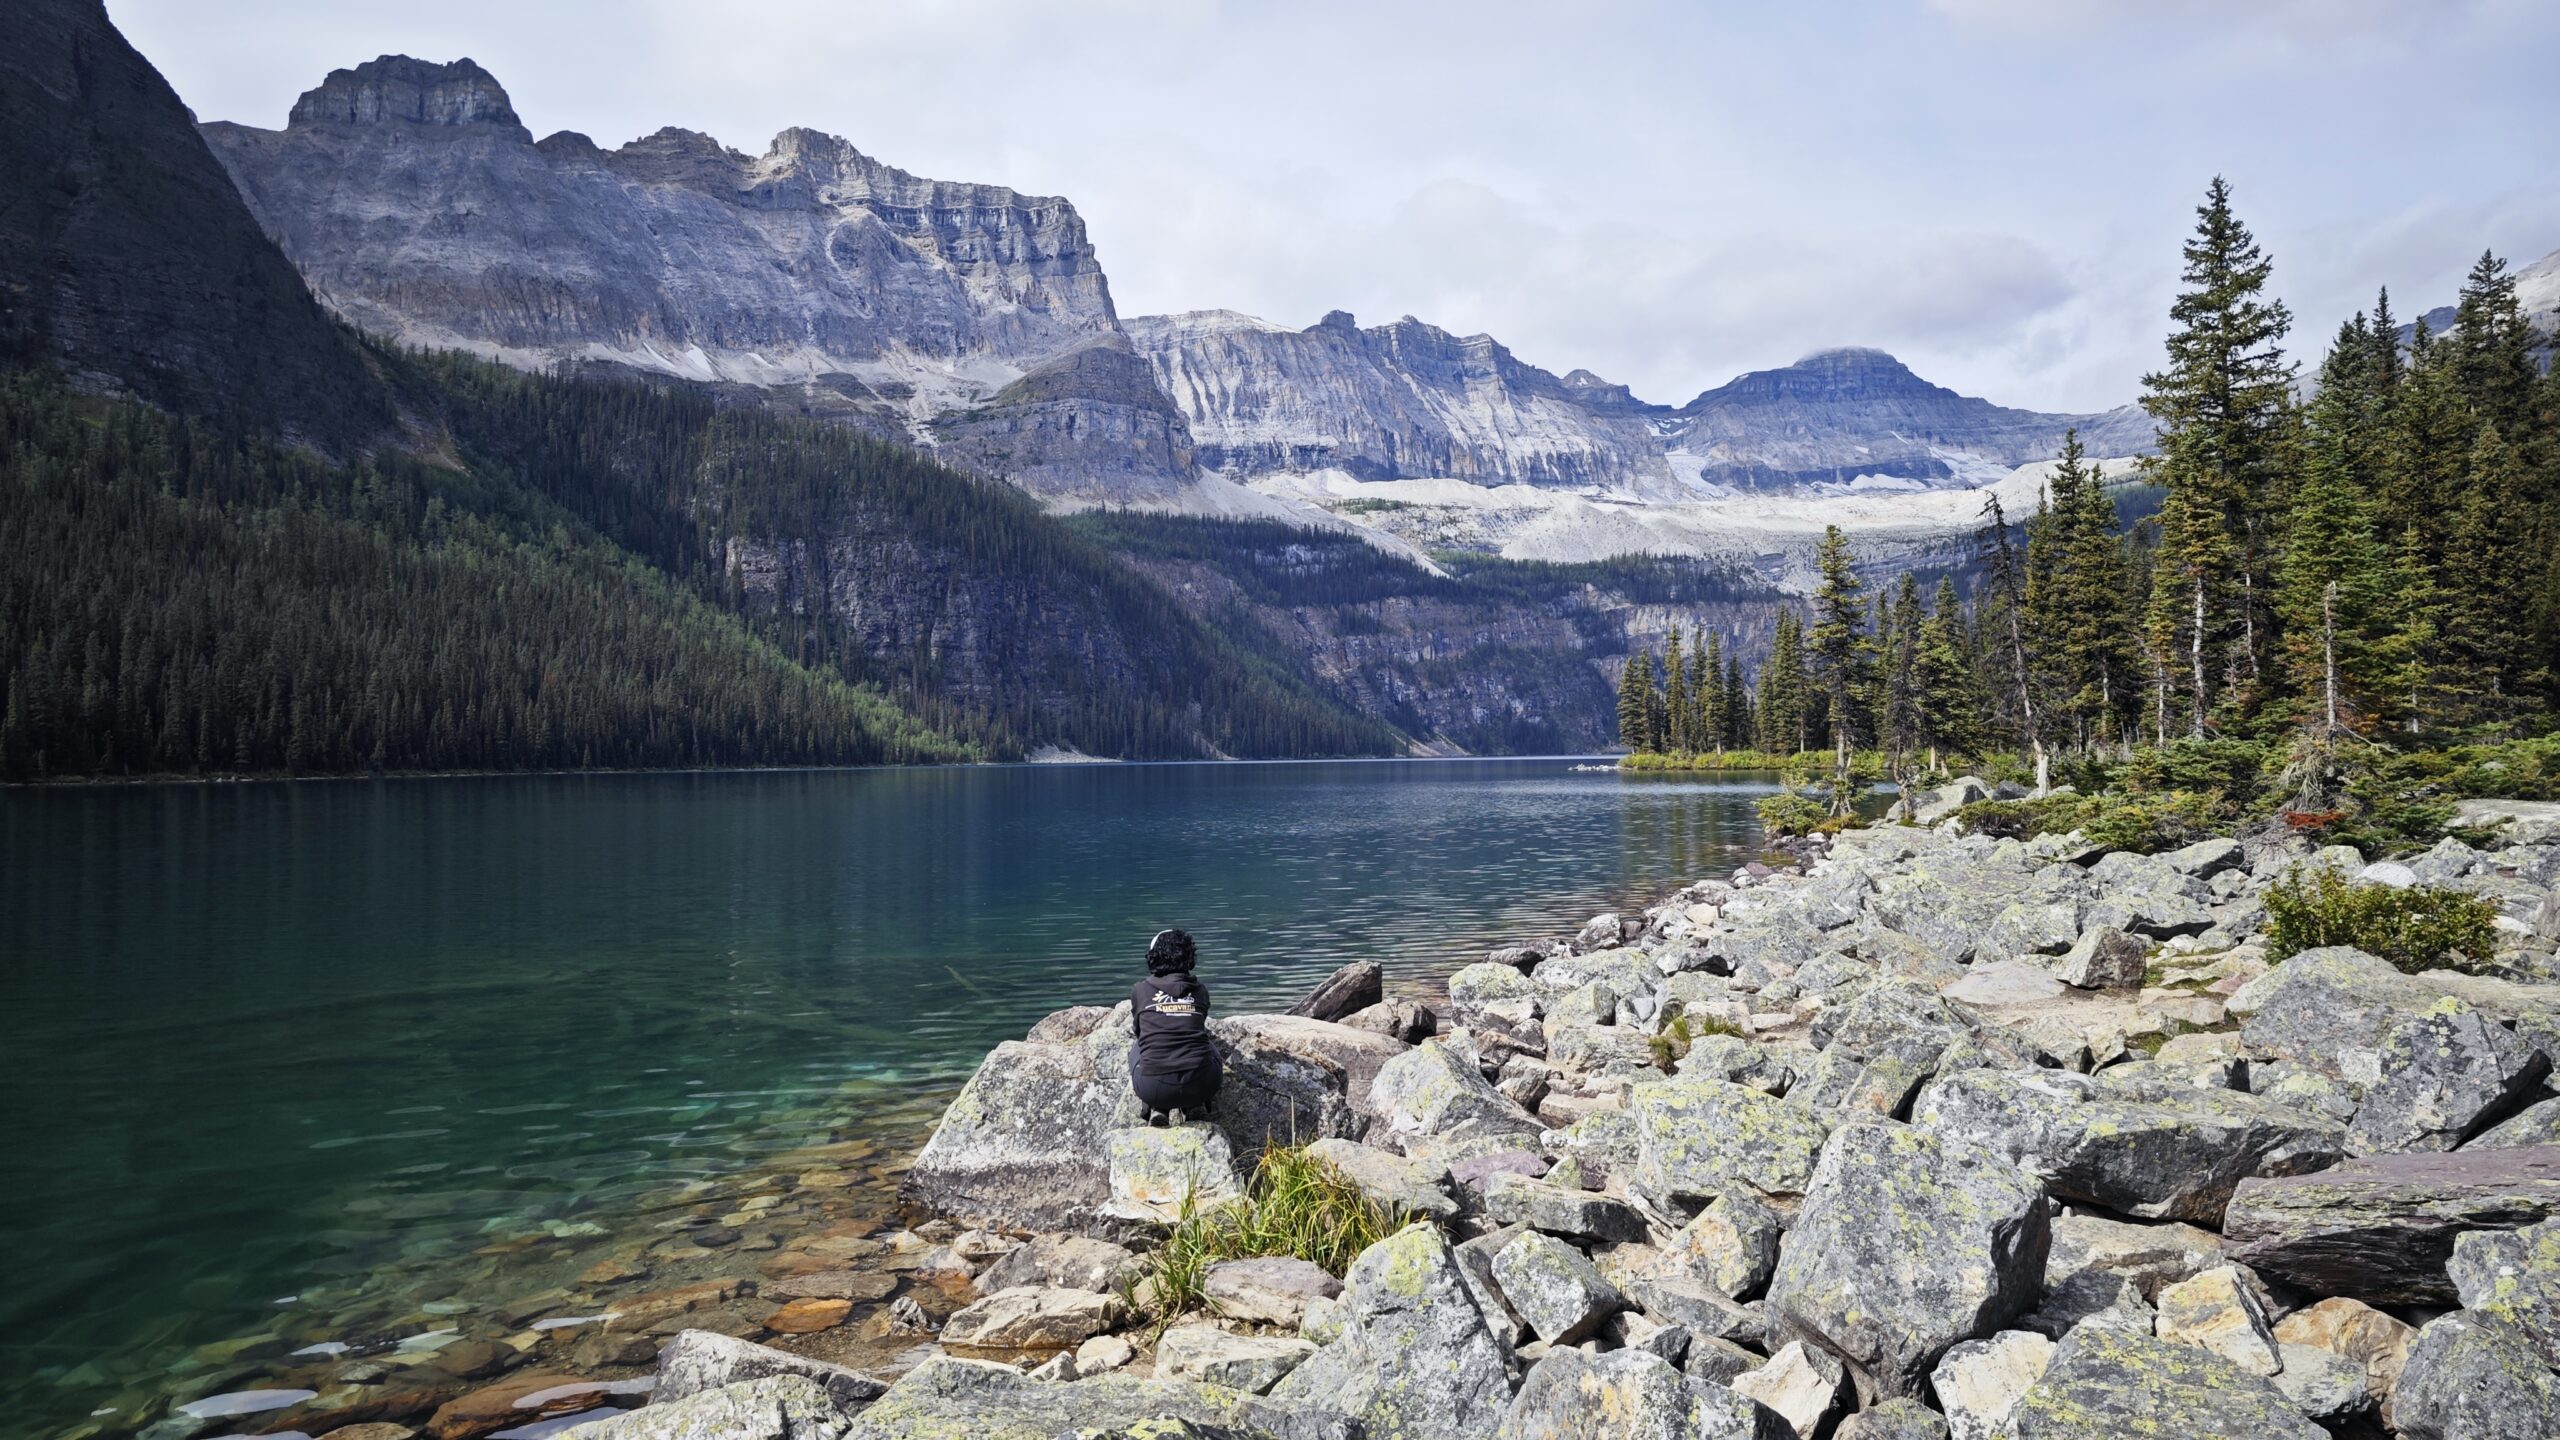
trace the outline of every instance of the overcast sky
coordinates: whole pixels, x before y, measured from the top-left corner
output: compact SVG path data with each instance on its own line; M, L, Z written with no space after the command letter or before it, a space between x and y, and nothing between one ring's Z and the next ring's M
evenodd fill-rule
M2384 282L2405 316L2443 301L2484 245L2523 265L2560 244L2560 6L2545 0L1830 0L1745 6L1688 0L1285 0L109 0L110 14L202 117L280 127L293 98L328 71L388 52L478 60L498 77L536 135L574 128L609 146L670 124L704 131L753 154L788 125L817 127L911 172L1069 196L1085 216L1123 315L1223 306L1302 326L1339 307L1372 324L1409 313L1462 333L1487 331L1542 367L1590 369L1670 404L1739 373L1840 343L1887 347L1930 378L2010 404L2078 411L2126 401L2157 357L2182 239L2206 179L2220 171L2272 254L2307 356Z

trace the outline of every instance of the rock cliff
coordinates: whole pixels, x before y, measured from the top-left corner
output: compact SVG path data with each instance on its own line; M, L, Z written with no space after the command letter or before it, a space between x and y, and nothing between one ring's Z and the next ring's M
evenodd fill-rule
M1063 199L912 176L815 130L788 129L754 157L695 132L669 128L609 151L570 131L535 141L495 78L468 58L443 65L389 55L331 76L298 100L283 131L216 122L202 131L260 220L326 303L367 330L423 346L464 349L529 367L598 362L705 381L740 383L931 444L945 418L968 442L961 450L1046 494L1106 499L1173 489L1189 481L1188 439L1175 412L1125 365L1108 285L1076 209Z

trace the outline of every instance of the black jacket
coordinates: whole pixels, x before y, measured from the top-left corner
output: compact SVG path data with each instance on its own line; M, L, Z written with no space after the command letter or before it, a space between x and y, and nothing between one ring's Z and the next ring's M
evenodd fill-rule
M1136 1038L1132 1069L1156 1076L1185 1074L1216 1064L1217 1058L1205 1025L1211 1008L1208 988L1188 974L1174 974L1138 981L1131 993Z

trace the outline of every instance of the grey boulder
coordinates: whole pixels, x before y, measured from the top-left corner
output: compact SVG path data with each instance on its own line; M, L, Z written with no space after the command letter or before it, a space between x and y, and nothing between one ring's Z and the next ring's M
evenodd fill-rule
M1338 969L1290 1010L1289 1014L1324 1021L1340 1021L1384 1000L1384 969L1375 962L1353 962Z
M1124 1067L1127 1041L1099 1033L1076 1044L1001 1043L994 1048L943 1114L934 1132L901 1183L905 1196L947 1216L1021 1230L1077 1230L1092 1224L1110 1193L1105 1138L1121 1112L1137 1118Z
M1742 1085L1705 1077L1683 1077L1671 1081L1637 1085L1631 1090L1628 1111L1637 1149L1629 1187L1660 1210L1685 1216L1734 1185L1764 1196L1793 1196L1805 1191L1830 1127L1812 1112Z
M2242 1092L2174 1086L2128 1094L2117 1082L2067 1072L1967 1070L1944 1078L1924 1092L1914 1110L1914 1125L1980 1145L2043 1178L2055 1194L2133 1216L2217 1223L2236 1185L2251 1176L2295 1174L2328 1165L2340 1154L2340 1128L2315 1116Z
M1387 1138L1410 1149L1414 1141L1508 1139L1532 1145L1543 1127L1516 1103L1499 1093L1475 1065L1452 1051L1442 1040L1427 1040L1381 1065L1371 1088L1372 1105Z
M2010 1413L2011 1434L2018 1440L2118 1440L2137 1435L2175 1436L2180 1440L2326 1440L2327 1432L2300 1414L2291 1399L2268 1380L2194 1347L2112 1329L2085 1326L2064 1340L2039 1378Z
M1845 1127L1826 1145L1797 1221L1783 1239L1767 1302L1778 1332L1826 1350L1846 1363L1862 1401L1923 1394L1931 1371L1952 1345L1997 1331L2033 1303L2041 1284L2049 1243L2049 1204L2042 1185L1979 1145L1902 1126L1872 1122Z
M2349 1297L2378 1305L2455 1303L2457 1294L2445 1271L2458 1237L2467 1231L2531 1224L2560 1214L2560 1146L2382 1156L2353 1160L2320 1174L2245 1181L2238 1187L2223 1220L2226 1257L2320 1295Z
M1796 1430L1778 1413L1718 1385L1687 1376L1657 1356L1642 1350L1619 1350L1596 1354L1565 1348L1551 1352L1532 1367L1495 1433L1496 1440L1795 1440Z
M1570 1345L1589 1336L1624 1305L1624 1298L1578 1249L1532 1229L1519 1234L1492 1257L1492 1277L1510 1307L1539 1339L1554 1345Z
M1372 1440L1454 1440L1491 1434L1512 1398L1507 1346L1488 1327L1445 1237L1427 1224L1416 1224L1366 1249L1352 1265L1341 1301L1342 1335L1304 1362L1272 1391L1273 1402L1293 1410L1331 1410L1358 1421Z
M818 1383L837 1406L849 1412L877 1398L887 1388L884 1382L852 1369L703 1330L682 1330L660 1348L651 1403L661 1405L729 1385L784 1375L800 1376Z
M2399 1019L2380 1048L2380 1077L2369 1089L2346 1134L2347 1148L2355 1154L2452 1149L2518 1105L2550 1069L2547 1056L2458 998L2449 997L2420 1014Z
M804 1375L782 1374L724 1385L561 1431L584 1440L834 1440L846 1434L852 1419L819 1383Z
M2560 1433L2560 1379L2526 1335L2503 1321L2464 1310L2439 1317L2418 1331L2392 1398L2392 1418L2403 1440L2546 1440Z

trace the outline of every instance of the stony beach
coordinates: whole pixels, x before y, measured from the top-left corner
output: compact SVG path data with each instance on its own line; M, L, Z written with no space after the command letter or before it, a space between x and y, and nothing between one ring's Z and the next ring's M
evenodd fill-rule
M2391 862L2273 832L2139 856L2064 836L1995 841L1948 822L1851 830L1559 936L1499 948L1425 997L1388 996L1375 966L1347 966L1288 1013L1215 1019L1228 1081L1206 1122L1144 1129L1126 1084L1127 1007L1063 1010L990 1053L914 1157L812 1149L764 1172L672 1195L656 1234L601 1250L526 1238L582 1265L512 1306L350 1354L292 1354L281 1335L231 1357L224 1383L149 1427L162 1440L281 1431L358 1440L576 1435L582 1440L1150 1437L1688 1437L2099 1440L2128 1435L2548 1440L2560 1417L2560 806L2470 802L2461 838ZM1336 1274L1288 1256L1225 1260L1207 1270L1200 1305L1161 1315L1150 1258L1178 1216L1239 1197L1266 1146L1301 1145L1405 1223ZM2493 961L2412 972L2343 946L2270 957L2265 891L2312 866L2367 884L2467 890L2499 909Z

